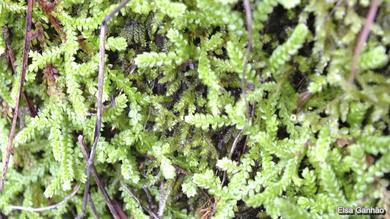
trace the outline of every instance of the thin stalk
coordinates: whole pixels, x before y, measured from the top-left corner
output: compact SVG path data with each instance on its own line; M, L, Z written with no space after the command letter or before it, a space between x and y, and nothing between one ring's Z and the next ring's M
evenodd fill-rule
M8 139L8 142L4 158L3 159L3 170L2 175L0 181L0 193L3 191L10 160L11 155L13 151L13 141L15 136L17 119L19 114L20 102L21 97L23 92L23 85L25 80L28 62L30 46L32 32L31 34L32 11L34 0L28 0L27 9L25 33L24 44L23 56L21 76L20 78L18 94L16 98L15 109L14 108L13 119L11 129Z

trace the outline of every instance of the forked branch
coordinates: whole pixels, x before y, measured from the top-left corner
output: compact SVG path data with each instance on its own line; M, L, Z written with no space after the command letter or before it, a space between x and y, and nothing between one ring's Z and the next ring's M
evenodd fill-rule
M108 193L100 179L94 165L92 165L91 173L94 178L99 190L103 195L105 202L111 213L111 214L114 218L118 218L122 219L123 218L127 218L122 210L118 209L116 209ZM86 162L88 161L88 157L89 151L84 142L83 137L81 134L78 138L79 145L80 145L83 156Z
M84 194L83 201L82 211L80 217L83 217L86 209L86 206L88 202L88 198L90 183L89 181L96 151L97 144L100 136L101 125L102 109L102 101L104 78L105 54L105 41L107 26L107 24L111 18L123 8L127 4L129 0L124 0L109 14L106 16L102 22L100 32L99 60L98 84L97 107L95 128L94 131L94 136L93 143L90 154L88 159L86 171L86 182Z

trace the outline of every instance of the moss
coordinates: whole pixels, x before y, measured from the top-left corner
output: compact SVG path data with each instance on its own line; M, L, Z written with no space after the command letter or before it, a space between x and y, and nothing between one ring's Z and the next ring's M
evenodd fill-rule
M97 149L96 168L110 195L129 217L142 218L161 212L166 218L231 218L276 217L293 218L340 217L335 209L339 206L385 207L385 174L390 171L389 148L390 100L388 15L390 1L382 1L375 25L360 58L360 70L354 87L348 83L354 46L369 6L367 1L298 1L252 0L253 18L253 51L247 55L248 40L244 8L241 1L204 0L190 1L157 0L153 1L133 0L110 22L106 45L107 55L103 100L103 127ZM54 23L37 3L33 10L33 30L42 34L33 43L24 90L28 99L39 112L36 116L28 112L27 102L23 101L16 139L14 153L4 192L0 197L0 213L10 218L56 218L73 217L81 211L83 190L57 209L36 213L14 210L12 205L36 208L59 202L76 186L85 184L85 161L76 137L83 135L87 145L92 145L96 106L99 30L102 19L117 5L109 0L88 1L64 0L58 2L51 13L60 26ZM10 107L14 107L23 49L25 4L18 1L0 1L0 26L9 28L11 35L0 35L0 146L4 154L11 123ZM92 183L91 193L97 213L103 218L112 217L96 185ZM17 73L13 75L7 56L6 40L10 40L16 59ZM87 217L93 217L88 207Z

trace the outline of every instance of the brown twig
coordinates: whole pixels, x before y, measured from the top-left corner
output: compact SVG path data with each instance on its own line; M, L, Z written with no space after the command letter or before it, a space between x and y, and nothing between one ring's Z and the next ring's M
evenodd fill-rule
M102 193L107 206L109 209L113 217L116 218L122 219L123 218L127 218L127 217L121 209L116 209L113 203L113 202L104 186L103 182L101 182L96 169L94 165L92 165L91 170L91 172L100 191ZM78 142L80 146L83 156L86 161L88 161L88 156L89 152L84 142L83 137L84 136L80 135L78 137Z
M365 23L363 27L363 30L361 31L355 47L353 56L352 60L352 64L350 76L348 81L351 85L353 83L358 73L360 53L364 47L365 42L366 42L372 26L377 13L378 8L381 2L381 0L373 0L370 7L369 11L366 17Z
M28 0L27 9L26 21L26 25L25 30L26 30L24 43L23 58L21 76L19 86L18 94L16 100L11 129L8 139L8 143L3 161L3 171L2 176L0 180L0 192L2 192L4 187L10 159L13 148L13 142L15 135L17 119L19 114L20 99L22 95L23 90L23 86L25 79L28 62L30 46L31 36L32 11L34 0Z
M156 214L154 210L155 210L155 205L154 205L152 196L151 196L149 191L148 190L147 186L143 186L142 188L144 191L146 195L148 204L148 207L143 208L149 213L150 217L151 217L155 219L160 219L158 215Z
M89 194L89 202L91 207L91 211L94 218L94 219L98 219L100 218L98 214L94 203L92 199L91 194Z
M137 203L139 206L149 213L149 216L154 219L162 219L159 216L150 209L146 207L142 206L142 205L138 198L133 194L131 190L126 184L122 183L122 186L130 195Z
M46 14L49 20L53 27L60 37L63 42L66 40L66 35L61 26L58 20L52 13L58 2L57 0L56 0L52 2L45 0L39 0L39 4L44 13Z
M27 103L27 106L29 110L31 116L33 117L37 116L37 110L35 109L34 104L31 99L27 96L26 92L23 92L23 96Z
M78 191L79 191L80 185L76 185L72 192L72 193L67 196L60 202L53 205L47 206L46 207L34 208L29 207L17 206L12 205L7 207L11 210L17 210L35 212L41 212L50 210L55 209L59 207L75 196Z
M124 213L120 204L114 199L112 201L113 206L116 210L118 213L120 218L122 219L126 219L128 218L126 214Z
M16 63L15 54L11 46L11 41L10 32L8 28L9 27L4 27L3 30L3 37L5 41L7 54L8 60L11 67L12 74L15 75L16 75L16 68L15 61ZM31 116L34 117L37 115L37 112L31 100L30 100L25 92L22 93L24 99L26 100Z
M108 21L117 13L127 4L129 0L124 0L109 14L106 16L102 22L100 32L99 60L98 84L97 108L93 143L89 158L88 159L86 171L86 182L83 201L82 210L81 216L83 216L86 209L88 193L89 193L91 168L93 164L96 152L96 148L100 135L101 126L102 108L102 101L103 87L104 77L105 55L105 40L107 25Z
M153 207L153 200L152 196L151 196L147 186L143 186L142 188L146 195L149 207L151 210Z
M3 36L6 46L7 56L9 60L10 66L11 64L11 69L13 74L16 74L16 68L15 64L16 60L15 59L15 55L11 46L11 39L10 32L8 27L3 27Z

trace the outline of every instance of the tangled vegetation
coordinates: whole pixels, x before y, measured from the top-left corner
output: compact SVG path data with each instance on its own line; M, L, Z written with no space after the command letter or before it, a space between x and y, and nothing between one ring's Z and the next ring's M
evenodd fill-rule
M390 198L386 176L390 171L390 1L364 0L251 0L242 2L237 0L131 0L107 25L102 125L91 177L90 195L85 217L111 218L116 211L116 218L268 218L340 218L336 207L383 207L389 212ZM0 217L19 218L74 218L82 212L88 153L94 140L97 105L97 76L99 61L99 32L103 19L116 7L118 2L103 0L38 0L32 8L31 45L10 163L3 190L0 196ZM6 160L7 148L23 65L27 2L15 0L0 0L0 24L2 31L0 38L0 142L3 166ZM359 54L355 53L360 32L366 28L365 21L373 1L380 3L367 39ZM353 57L358 58L357 66L353 65Z

